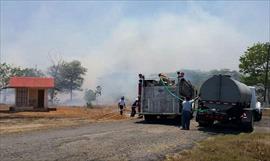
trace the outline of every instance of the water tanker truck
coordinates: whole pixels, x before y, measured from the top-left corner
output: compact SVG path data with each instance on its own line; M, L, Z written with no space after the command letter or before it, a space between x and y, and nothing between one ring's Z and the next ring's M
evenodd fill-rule
M176 80L169 78L163 74L159 74L159 80L150 79L146 79L141 73L139 76L139 87L138 91L139 103L139 114L143 115L146 121L150 121L155 120L159 118L167 119L168 118L173 118L179 121L181 115L182 107L182 100L186 97L194 98L196 92L192 84L184 78L184 73L178 72L177 74L178 76Z
M233 79L229 76L225 75L215 75L203 83L200 89L200 99L198 103L198 108L196 116L196 120L199 124L199 126L211 126L215 121L224 122L232 122L241 126L246 130L253 130L253 122L260 120L262 115L261 110L256 101L256 95L254 87L250 87L238 81Z

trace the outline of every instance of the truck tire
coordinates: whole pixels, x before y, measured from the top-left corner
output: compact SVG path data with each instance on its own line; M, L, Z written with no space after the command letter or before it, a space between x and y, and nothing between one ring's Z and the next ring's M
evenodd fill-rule
M181 115L177 115L173 120L174 123L180 127L182 124L182 119Z
M206 121L200 122L201 121L198 122L200 127L211 127L213 125L213 121Z
M262 118L262 113L259 113L258 116L257 121L260 121Z
M260 121L262 118L262 113L256 112L255 111L254 120L255 121Z
M243 127L243 130L247 132L252 132L254 129L254 115L252 114L249 116L251 117L250 120L252 121L242 123Z
M175 117L175 122L179 124L183 123L182 122L182 117L179 115Z
M148 122L156 120L156 116L154 115L144 115L144 120Z

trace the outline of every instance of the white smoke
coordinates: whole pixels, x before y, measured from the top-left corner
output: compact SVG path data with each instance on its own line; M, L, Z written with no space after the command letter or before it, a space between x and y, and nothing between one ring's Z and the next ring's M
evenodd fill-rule
M100 102L107 103L114 103L119 97L123 95L132 100L136 98L137 92L138 73L147 74L166 72L174 72L182 68L187 69L198 69L205 70L227 68L238 70L239 57L243 54L245 49L255 41L243 32L223 19L209 13L198 6L192 5L184 12L180 14L169 12L160 12L152 16L140 17L140 18L124 16L120 6L115 5L112 10L106 10L106 14L99 15L95 19L92 14L85 24L64 24L61 18L55 19L59 14L50 7L42 7L40 12L33 16L33 21L29 22L29 29L16 36L16 40L11 43L3 42L3 50L6 54L5 61L24 66L29 66L39 65L36 67L45 69L50 65L47 60L48 51L54 48L60 51L63 59L69 61L75 59L80 60L88 70L83 87L84 89L89 88L94 89L98 85L102 86L103 90ZM76 95L83 104L83 91ZM82 9L83 16L86 16L88 11Z
M82 60L84 64L89 70L87 80L92 80L91 84L97 84L104 87L104 95L103 100L112 101L117 97L125 95L132 99L135 99L137 90L136 86L138 81L138 73L147 74L165 72L174 72L182 68L207 70L225 68L237 69L239 57L249 43L247 37L243 35L229 25L213 16L212 16L201 10L191 10L186 14L181 16L172 14L162 14L153 19L133 20L124 20L120 22L115 27L104 43L103 42L95 52L96 57L91 55ZM95 77L101 78L101 81L95 79Z

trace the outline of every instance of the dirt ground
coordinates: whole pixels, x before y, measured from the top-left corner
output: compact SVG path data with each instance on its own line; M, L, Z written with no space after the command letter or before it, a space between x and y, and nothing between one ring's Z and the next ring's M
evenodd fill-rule
M128 160L141 161L160 161L165 159L167 155L174 154L193 147L198 142L214 136L238 135L242 133L236 129L227 127L218 126L218 125L213 128L199 128L194 120L191 121L191 131L180 130L178 122L159 121L148 123L140 119L131 119L133 120L112 121L93 123L78 126L57 128L19 133L2 134L0 138L0 155L1 161L22 161L29 160L42 161L53 160L57 161L61 160L70 161L83 161L87 160L92 161L100 161L104 160L117 161L124 161ZM258 128L269 128L270 117L264 117L261 122L255 122L255 133Z
M28 160L43 161L48 160L82 161L91 160L100 161L106 160L117 161L133 160L140 161L152 161L163 160L166 154L183 149L192 147L195 142L205 138L210 134L196 130L196 123L192 121L192 126L190 131L186 131L180 130L178 124L168 122L166 123L147 123L140 119L133 119L131 120L93 123L74 127L53 128L48 130L25 132L27 133L22 133L2 134L0 140L0 155L1 161L23 161Z
M185 150L190 149L200 141L204 140L210 137L224 135L240 135L242 132L236 129L224 126L217 125L212 128L200 128L193 118L191 122L191 131L180 130L179 123L174 121L166 121L162 120L149 123L137 118L131 119L127 116L119 116L118 111L116 107L106 107L94 109L75 108L59 107L57 111L45 112L28 112L8 113L4 111L0 112L0 117L1 125L6 127L0 127L7 132L0 134L0 155L1 161L19 161L32 160L39 161L56 160L78 161L93 160L98 161L105 160L120 161L124 160L149 161L153 161L164 160L166 157ZM267 111L261 121L255 123L255 132L260 131L270 133L269 128L270 118ZM18 132L19 130L28 132Z
M18 112L14 113L8 111L8 106L4 105L0 105L0 134L29 131L33 130L37 130L67 126L71 126L96 122L101 122L121 120L125 120L130 119L127 114L131 113L127 108L126 115L120 116L118 110L116 106L101 106L91 109L83 107L56 107L56 111L42 112Z

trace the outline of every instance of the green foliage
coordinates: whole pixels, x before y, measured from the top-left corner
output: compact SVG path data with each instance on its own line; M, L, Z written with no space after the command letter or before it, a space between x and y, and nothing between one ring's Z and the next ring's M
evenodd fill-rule
M26 69L22 69L22 76L31 77L44 77L45 75L42 71L34 68L24 68Z
M36 77L40 77L45 75L42 72L42 71L32 68L27 68L15 67L9 64L5 63L1 63L0 66L0 88L7 86L10 78L16 76L21 76Z
M86 102L87 107L92 107L92 102L96 100L97 93L90 89L86 89L88 90L85 90L84 98Z
M72 92L75 90L80 90L84 80L83 75L85 75L87 71L87 69L82 66L80 61L75 60L70 62L66 62L61 60L60 59L57 63L53 62L53 65L48 68L48 72L47 73L54 78L55 82L55 88L52 90L50 92L51 101L53 101L56 96L57 92L66 92L70 93L70 98L72 101Z
M101 95L102 89L102 87L101 86L97 86L96 88L96 92L95 90L96 95Z
M9 64L3 63L2 65L1 63L0 70L0 79L1 87L3 87L7 85L9 80L12 75L11 74L11 66Z
M240 72L244 74L241 78L241 81L248 85L255 85L260 83L264 83L265 73L267 59L268 49L270 47L270 43L268 42L264 43L259 43L255 44L252 46L247 48L244 55L241 56L239 60L240 60L239 69L240 67Z
M32 68L24 68L13 66L4 62L0 64L0 98L1 96L1 89L7 86L11 77L17 76L21 76L36 77L44 76L44 73L43 75L42 71ZM4 97L3 102L6 102L6 90L4 90Z
M59 70L59 80L57 80L56 88L57 88L61 91L70 93L70 98L72 101L72 91L75 90L81 90L81 87L83 83L84 79L82 76L86 74L87 69L81 66L81 62L74 60L75 61L67 62L63 62L60 67Z
M48 75L49 75L54 78L55 86L54 88L49 90L50 100L51 103L53 104L59 102L59 101L56 96L57 96L58 93L61 92L61 86L62 78L60 74L60 68L62 67L63 63L63 61L62 60L58 60L57 62L53 60L52 61L53 65L49 67L47 71Z
M263 84L258 84L255 86L257 99L259 102L263 102L264 100L264 96L265 92L263 91L265 91L264 86Z

